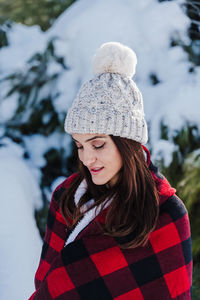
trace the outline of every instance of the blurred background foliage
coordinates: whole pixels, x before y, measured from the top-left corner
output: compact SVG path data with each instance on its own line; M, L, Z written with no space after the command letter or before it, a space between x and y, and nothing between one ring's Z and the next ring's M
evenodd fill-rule
M15 22L24 24L28 26L39 25L42 30L45 31L52 26L54 22L60 14L70 6L76 0L5 0L0 0L0 9L3 21L5 21L9 19Z
M172 142L176 145L176 150L172 154L172 162L167 166L165 166L164 157L159 159L157 163L161 171L167 178L172 186L174 186L177 190L177 194L184 202L187 208L190 218L192 238L192 246L194 265L193 295L195 300L200 300L200 283L199 272L200 264L199 266L200 256L200 186L200 131L198 126L187 121L182 128L171 133L169 133L168 126L161 122L160 131L160 138Z
M26 137L40 133L43 137L56 133L64 137L63 125L65 114L57 112L53 104L58 95L55 87L60 75L68 69L63 57L56 55L54 46L55 40L51 39L48 43L43 53L35 53L27 62L27 66L26 70L20 71L0 79L0 85L10 81L12 87L4 97L4 101L12 95L17 93L18 105L16 112L5 124L0 124L3 129L3 133L0 139L6 136L22 146L24 149L24 157L28 160L31 154L26 142ZM191 224L194 265L194 299L200 299L200 280L198 275L200 256L200 143L200 131L198 125L186 121L183 127L178 130L171 132L163 120L160 124L160 139L169 141L175 145L176 149L172 154L172 159L170 164L166 166L164 161L164 157L160 157L157 161L162 173L167 177L172 186L176 187L178 196L184 201L189 213ZM59 15L71 5L75 1L57 0L6 0L0 0L0 48L8 46L9 42L7 38L7 33L12 26L13 22L18 22L27 25L32 25L37 24L44 31L50 27ZM49 203L47 199L49 197L48 188L55 179L59 176L68 176L76 170L76 152L75 148L71 147L71 156L67 155L62 143L58 143L56 147L52 147L42 154L47 164L41 167L41 189L43 192L43 198L44 204L41 210L35 212L36 221L42 237L44 237L47 212ZM200 65L200 1L187 0L182 4L182 8L191 21L188 31L189 44L185 45L177 35L173 36L171 40L171 47L180 46L188 53L188 58L193 65L188 72L195 72L195 68ZM59 71L49 72L49 65L53 63L58 66ZM159 82L157 74L152 74L152 85L159 84ZM168 0L157 0L160 2ZM51 89L47 88L51 85Z

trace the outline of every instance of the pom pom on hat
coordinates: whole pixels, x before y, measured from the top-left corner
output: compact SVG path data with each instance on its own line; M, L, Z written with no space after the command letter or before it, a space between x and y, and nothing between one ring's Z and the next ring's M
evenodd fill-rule
M136 66L137 62L137 58L135 53L132 49L117 42L109 42L102 44L102 45L97 51L93 59L93 71L94 75L100 75L104 73L115 73L131 78L135 73Z
M95 134L97 133L118 136L134 140L142 144L146 144L148 137L148 132L143 109L143 100L142 95L135 82L131 78L135 73L137 59L134 51L128 47L117 42L110 42L102 45L97 51L93 61L93 71L96 76L83 84L80 89L72 105L68 111L65 121L65 131L70 134L77 133Z

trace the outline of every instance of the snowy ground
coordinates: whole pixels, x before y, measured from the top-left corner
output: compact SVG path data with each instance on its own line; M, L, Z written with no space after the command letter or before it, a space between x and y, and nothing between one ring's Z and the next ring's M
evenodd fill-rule
M179 128L185 120L190 120L200 125L199 116L200 68L196 68L195 74L187 72L191 65L185 52L179 47L170 48L170 38L178 33L187 44L186 31L189 21L182 11L179 5L180 1L164 2L160 3L156 0L142 0L138 1L126 0L79 0L60 16L52 28L45 33L41 32L37 26L30 28L17 24L9 34L10 46L0 50L0 77L16 70L25 68L25 62L37 51L43 51L48 40L54 36L60 37L56 43L56 52L65 57L70 70L65 72L60 79L57 87L61 95L53 104L58 112L66 112L78 89L83 82L92 77L91 66L91 59L97 48L103 43L109 41L118 41L128 45L134 49L138 58L138 65L134 79L143 94L146 117L151 124L151 139L155 153L163 149L166 153L166 162L170 161L169 153L174 145L159 140L159 123L162 118L172 129ZM2 213L0 234L2 242L0 250L1 257L0 267L0 299L5 300L18 300L27 299L33 290L33 278L41 248L41 241L35 224L33 211L41 202L41 196L38 189L37 172L33 171L13 144L9 144L9 146L0 148L0 168L1 208ZM7 120L15 111L17 98L13 97L0 105L0 123ZM43 161L42 152L39 156L33 146L32 155L35 159L34 165L40 166ZM160 84L152 86L149 76L154 72L160 80ZM4 86L0 91L0 101L8 87ZM56 66L52 64L51 69L52 73Z
M17 299L15 300L26 299L34 289L33 280L33 275L37 267L41 251L42 242L37 229L34 217L34 209L41 207L41 196L37 181L33 177L22 157L22 152L20 148L8 141L4 140L4 146L0 148L0 199L1 197L0 206L1 215L0 222L0 238L1 242L0 247L0 299L5 300Z

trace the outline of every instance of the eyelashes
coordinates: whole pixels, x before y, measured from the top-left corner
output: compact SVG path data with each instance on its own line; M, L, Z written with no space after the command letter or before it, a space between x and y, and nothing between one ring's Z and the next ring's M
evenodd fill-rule
M95 149L100 149L104 147L105 143L101 144L103 145L96 147L98 146L94 146Z
M105 146L106 142L105 142L100 146L94 146L92 147L96 150L101 149ZM83 146L78 147L76 144L77 149L79 150L83 149Z

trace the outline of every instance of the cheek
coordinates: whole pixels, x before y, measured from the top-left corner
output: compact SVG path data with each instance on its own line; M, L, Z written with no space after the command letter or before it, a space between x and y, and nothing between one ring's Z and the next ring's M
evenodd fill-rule
M116 163L117 161L116 168L117 169L119 170L122 166L122 160L121 156L117 153L114 160Z
M112 158L113 164L117 165L116 166L116 170L117 168L119 170L122 166L122 158L120 153L117 148L116 150L115 148L115 151L113 155L113 160Z
M107 153L105 153L104 158L104 163L108 166L109 166L110 169L117 170L117 171L121 168L122 164L122 159L120 153L118 151L110 152L112 151L107 151ZM103 162L103 158L102 156L102 160Z

